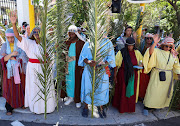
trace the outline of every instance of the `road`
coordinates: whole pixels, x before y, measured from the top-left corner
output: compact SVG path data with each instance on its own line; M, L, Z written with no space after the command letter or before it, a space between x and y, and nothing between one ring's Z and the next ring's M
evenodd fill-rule
M121 126L180 126L180 117L173 117L175 118L171 118L166 120L161 120L153 122L143 123L138 124L124 125L118 125ZM52 126L54 125L40 123L28 122L20 122L21 125L16 125L18 124L12 125L12 123L11 125L12 121L6 121L8 120L4 121L6 120L0 120L0 126ZM110 126L109 124L108 126ZM114 124L113 126L115 126Z

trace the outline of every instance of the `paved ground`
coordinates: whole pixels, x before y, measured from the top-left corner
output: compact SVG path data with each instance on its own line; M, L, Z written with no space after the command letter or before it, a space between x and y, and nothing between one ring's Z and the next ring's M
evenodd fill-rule
M14 120L16 120L24 122L31 122L49 124L53 125L59 122L60 125L120 125L129 124L127 125L136 124L140 125L139 124L147 122L151 122L158 121L163 119L167 119L180 116L180 113L178 112L173 111L169 112L168 116L166 116L167 112L167 108L159 111L155 111L151 113L147 117L142 115L142 110L143 106L141 102L136 105L136 112L134 113L130 113L120 114L115 108L111 107L108 108L107 115L108 116L106 119L102 119L98 117L97 111L95 108L94 117L95 118L90 118L90 114L88 118L84 118L81 116L82 108L78 109L75 106L75 104L71 104L70 106L64 106L62 101L60 99L59 104L59 112L55 111L52 113L47 115L47 119L45 121L44 116L45 115L37 115L33 113L30 112L29 109L24 110L20 109L15 109L13 115L11 116L7 116L6 113L4 106L5 102L5 99L1 97L0 100L0 120L16 121Z

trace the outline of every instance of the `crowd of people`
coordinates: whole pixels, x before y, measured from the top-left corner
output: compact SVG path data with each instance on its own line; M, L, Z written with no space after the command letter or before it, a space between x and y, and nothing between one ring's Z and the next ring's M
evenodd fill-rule
M82 103L84 104L82 114L83 117L88 117L89 110L87 105L92 103L91 95L92 91L92 81L91 72L89 68L94 67L103 71L96 90L95 90L93 103L98 109L99 116L103 119L107 117L104 105L105 106L109 101L109 81L110 76L113 76L114 86L115 90L113 95L112 106L116 108L121 113L134 113L136 104L139 99L143 100L144 107L142 112L147 117L150 109L161 109L169 106L173 94L174 80L176 75L180 76L180 69L179 60L177 56L178 54L174 45L174 39L171 37L167 37L160 43L160 36L148 33L144 36L144 40L141 42L140 47L136 48L136 34L132 34L133 28L129 26L124 30L124 35L119 37L115 45L106 37L103 38L98 46L99 50L97 56L103 55L103 58L98 58L99 61L94 61L92 55L89 43L86 38L87 36L81 32L82 28L77 28L74 24L68 27L68 33L69 39L65 43L68 53L65 57L66 66L65 71L66 77L65 75L66 81L61 84L66 87L64 91L62 88L60 96L62 98L68 97L67 101L63 103L68 106L70 103L75 102L76 107L80 108ZM3 73L3 96L6 100L6 105L7 115L12 115L13 109L21 107L23 109L29 107L31 112L38 114L45 113L45 109L44 100L37 100L45 95L41 94L37 95L39 91L40 82L37 77L35 71L42 72L41 64L37 57L40 56L40 38L39 36L40 28L36 27L30 32L29 25L26 26L25 35L20 35L16 27L16 20L17 18L16 13L12 12L10 16L11 24L12 22L13 29L7 29L5 33L6 37L6 41L2 46L0 52L0 56ZM47 113L51 113L56 109L55 90L54 84L50 86L50 97L47 102Z

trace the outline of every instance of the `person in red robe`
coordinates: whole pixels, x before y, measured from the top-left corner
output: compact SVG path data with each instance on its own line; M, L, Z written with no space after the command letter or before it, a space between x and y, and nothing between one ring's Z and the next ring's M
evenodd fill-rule
M135 48L135 41L133 38L129 37L126 41L126 43L125 47L118 52L116 56L116 66L114 75L115 87L115 91L112 105L119 110L120 113L131 112L135 112L135 107L137 96L137 89L139 88L138 85L138 69L134 69L133 66L138 66L140 61L142 60L142 56L140 52ZM117 75L116 73L118 67L119 68L118 71Z
M3 96L6 100L5 109L6 107L7 113L5 114L9 115L12 115L12 112L14 108L24 107L24 103L25 87L25 72L27 60L27 57L25 53L21 49L17 47L17 40L14 35L13 29L7 29L5 33L6 35L6 42L4 43L3 44L0 51L0 57L2 66L3 74Z

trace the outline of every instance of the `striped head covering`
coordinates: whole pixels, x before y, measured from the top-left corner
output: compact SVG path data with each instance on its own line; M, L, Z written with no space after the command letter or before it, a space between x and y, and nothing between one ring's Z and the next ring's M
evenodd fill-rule
M171 52L174 58L177 58L178 53L175 49L174 40L172 37L166 37L161 44L162 45L172 45L172 47Z

